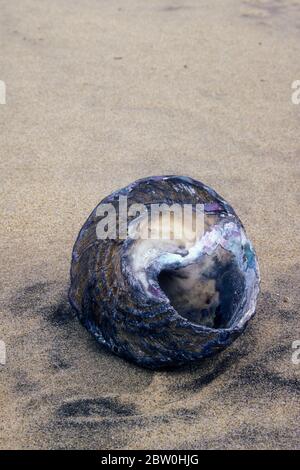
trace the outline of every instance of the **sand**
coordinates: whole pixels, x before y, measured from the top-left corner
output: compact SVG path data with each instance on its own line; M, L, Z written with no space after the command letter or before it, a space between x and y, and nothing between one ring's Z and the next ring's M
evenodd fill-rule
M292 103L292 81L300 79L299 62L300 0L225 0L110 0L15 0L10 2L0 0L0 78L7 86L6 105L0 105L1 198L0 339L6 342L7 363L0 366L0 447L12 449L59 448L118 449L299 448L299 365L292 364L292 342L300 339L299 318L300 296L299 204L300 106ZM209 184L234 206L257 250L262 275L261 292L256 315L243 336L223 353L200 364L172 371L152 372L139 368L104 351L77 321L67 301L72 245L83 222L102 197L136 179L155 174L186 174Z

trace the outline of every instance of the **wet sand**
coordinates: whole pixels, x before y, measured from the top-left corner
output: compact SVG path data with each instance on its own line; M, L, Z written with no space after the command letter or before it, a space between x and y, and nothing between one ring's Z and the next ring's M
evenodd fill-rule
M292 82L300 78L299 63L300 2L295 0L204 1L188 0L113 0L109 2L98 0L15 0L11 2L0 0L0 78L7 86L6 105L0 105L1 251L1 303L0 340L6 341L7 363L0 367L0 448L181 449L232 448L299 448L299 365L292 364L292 342L300 339L299 316L300 300L299 209L300 105L291 104ZM252 239L260 261L262 281L257 314L242 337L221 355L192 366L170 371L152 372L137 367L102 350L76 319L67 301L71 250L80 227L102 197L136 179L155 174L186 174L209 184L233 205Z

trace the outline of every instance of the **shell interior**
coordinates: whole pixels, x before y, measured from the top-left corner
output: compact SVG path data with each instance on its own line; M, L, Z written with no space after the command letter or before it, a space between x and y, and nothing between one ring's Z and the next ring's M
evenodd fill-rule
M223 249L219 249L217 254L204 256L198 263L194 263L182 268L170 270L165 269L160 272L158 278L159 285L169 299L171 304L180 315L193 323L207 326L211 328L228 328L238 308L245 289L245 285L244 276L238 268L233 256L229 256Z

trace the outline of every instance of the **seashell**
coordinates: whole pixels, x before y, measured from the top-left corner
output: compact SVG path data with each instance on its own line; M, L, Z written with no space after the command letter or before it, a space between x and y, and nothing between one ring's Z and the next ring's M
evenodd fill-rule
M105 198L93 211L81 229L73 249L69 298L82 323L100 343L116 354L140 365L151 368L180 365L215 354L230 345L244 330L248 322L254 314L259 290L259 270L256 255L240 220L230 205L212 189L200 182L188 177L172 176L156 176L139 180ZM203 223L202 228L181 233L179 238L174 236L176 224L182 219L173 212L169 219L173 229L167 233L160 212L153 217L149 228L149 212L155 205L167 205L192 206L192 221L195 226L196 215L201 212ZM116 226L109 230L107 207L112 207L112 214L116 214ZM128 221L122 205L126 198L128 212ZM105 225L106 235L98 237ZM124 219L129 226L124 226Z

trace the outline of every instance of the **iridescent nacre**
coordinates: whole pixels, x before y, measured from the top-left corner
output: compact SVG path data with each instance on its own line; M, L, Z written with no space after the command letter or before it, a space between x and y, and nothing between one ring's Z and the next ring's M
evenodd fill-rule
M259 288L259 271L256 255L241 222L230 205L211 188L189 177L169 176L157 176L139 180L105 198L93 211L81 229L73 249L69 298L81 321L100 343L116 354L146 367L155 368L171 365L179 365L215 354L231 344L244 330L249 320L254 314ZM198 237L178 242L162 240L155 242L133 238L129 235L122 239L99 239L96 232L97 224L103 219L98 210L100 205L112 203L118 215L120 196L126 196L129 204L144 204L147 208L152 204L204 204L204 232ZM135 214L128 217L129 226L133 231L137 220L141 228L140 215Z

